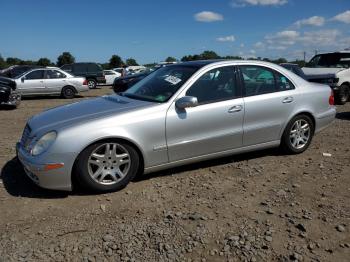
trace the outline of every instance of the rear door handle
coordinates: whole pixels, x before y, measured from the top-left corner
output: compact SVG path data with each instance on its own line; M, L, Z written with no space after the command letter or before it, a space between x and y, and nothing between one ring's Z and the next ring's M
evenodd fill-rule
M282 103L290 103L294 101L294 98L292 97L287 97L283 99Z
M243 107L242 105L237 105L232 107L228 110L228 114L229 113L239 112L242 111Z

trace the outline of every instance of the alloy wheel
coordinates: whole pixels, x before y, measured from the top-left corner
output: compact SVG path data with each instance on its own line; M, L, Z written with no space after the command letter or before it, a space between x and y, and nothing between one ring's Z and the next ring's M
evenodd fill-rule
M88 86L90 89L95 88L95 82L93 80L89 80L88 82Z
M307 145L311 136L311 131L309 123L306 120L302 119L298 119L293 125L290 132L290 142L292 146L296 149L301 149Z
M131 158L129 153L126 148L121 145L117 143L105 143L98 147L91 153L87 163L88 167L88 172L92 179L96 182L103 185L112 185L117 183L123 179L128 173L131 165Z

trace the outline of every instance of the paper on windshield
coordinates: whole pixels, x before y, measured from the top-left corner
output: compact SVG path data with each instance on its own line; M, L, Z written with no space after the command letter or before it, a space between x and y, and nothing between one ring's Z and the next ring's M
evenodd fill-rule
M175 76L174 76L168 75L170 76L167 76L164 80L172 84L173 85L175 85L182 81L181 79Z

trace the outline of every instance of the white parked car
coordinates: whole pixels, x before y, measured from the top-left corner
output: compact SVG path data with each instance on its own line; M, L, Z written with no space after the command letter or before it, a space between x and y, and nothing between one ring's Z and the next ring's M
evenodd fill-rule
M115 79L116 78L121 77L121 73L118 72L113 70L104 70L104 73L106 81L105 85L112 85Z
M326 53L317 55L312 58L306 67L302 68L303 71L306 75L310 75L314 76L328 74L334 74L335 83L326 83L332 87L337 104L345 104L350 98L350 51L341 51L343 52Z
M60 95L64 98L73 98L75 94L89 90L87 83L87 80L83 77L77 77L70 74L58 68L54 67L48 67L44 68L40 68L31 70L15 78L16 84L18 89L22 96L47 95Z

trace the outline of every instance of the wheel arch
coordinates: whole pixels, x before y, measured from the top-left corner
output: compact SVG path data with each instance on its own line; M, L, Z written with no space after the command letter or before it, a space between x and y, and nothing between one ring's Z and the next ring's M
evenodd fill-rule
M145 162L144 154L139 145L133 141L127 138L123 137L115 137L111 136L113 137L106 137L99 139L95 140L92 142L84 146L84 148L79 152L74 160L74 162L71 171L71 182L73 186L76 182L76 177L74 173L78 158L79 158L82 152L90 146L97 143L111 141L116 141L123 142L127 144L135 149L139 156L140 163L139 164L139 168L137 174L137 176L142 174L144 170Z
M285 130L289 122L295 117L301 115L305 115L309 117L312 121L314 128L314 132L315 134L316 126L316 119L315 117L310 111L306 110L301 110L292 115L284 125L282 130L281 131L280 136L280 140L281 140Z
M350 89L350 82L346 81L342 83L341 82L340 86L343 85L345 85L349 87Z
M72 88L76 94L77 93L78 93L77 89L72 85L66 85L62 87L61 92L62 93L65 88Z

